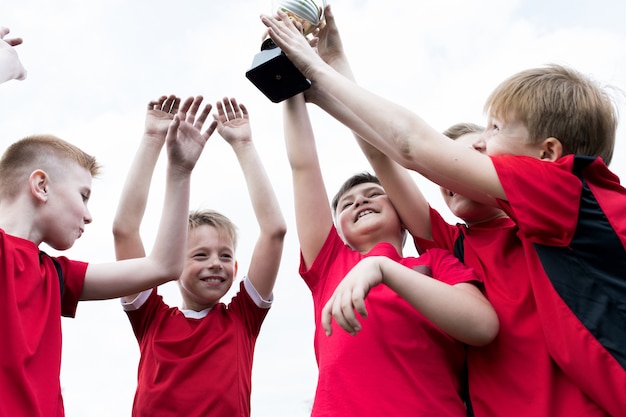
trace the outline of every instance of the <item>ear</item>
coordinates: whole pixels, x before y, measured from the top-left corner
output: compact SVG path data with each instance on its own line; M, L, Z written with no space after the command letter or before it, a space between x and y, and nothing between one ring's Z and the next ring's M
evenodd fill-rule
M541 150L540 159L553 162L559 159L563 154L563 147L559 139L553 137L549 137L541 143Z
M234 268L234 275L232 276L237 276L238 268L238 261L235 261Z
M30 174L29 179L30 190L34 198L42 202L46 202L48 198L49 178L46 172L40 169L37 169Z

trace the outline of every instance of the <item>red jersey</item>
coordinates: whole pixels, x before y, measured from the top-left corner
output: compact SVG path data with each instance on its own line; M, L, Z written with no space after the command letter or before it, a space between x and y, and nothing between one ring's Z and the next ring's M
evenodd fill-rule
M508 200L500 204L518 225L525 252L534 294L549 351L558 365L580 389L613 416L626 416L626 191L600 158L568 155L553 163L526 157L501 156L492 158Z
M138 310L126 311L139 344L141 354L138 370L138 382L132 413L132 417L183 417L248 417L250 413L251 378L255 342L268 309L257 307L241 282L239 291L228 306L218 302L203 318L188 318L177 308L167 306L154 289L146 301Z
M314 345L319 371L317 388L311 417L380 416L466 416L466 410L460 396L461 380L465 359L465 346L437 328L406 301L385 285L378 285L371 290L365 302L369 315L363 322L363 329L354 337L334 324L333 336L326 336L320 322L322 309L338 284L356 263L368 256L386 256L410 268L430 268L433 277L451 285L478 279L472 270L465 267L447 251L435 249L418 258L402 258L390 243L378 243L368 254L363 255L345 245L333 227L323 247L308 271L301 262L300 273L312 292L315 314L316 331Z
M60 383L61 352L62 348L61 315L73 317L82 291L87 263L71 261L64 257L55 258L60 268L62 280L51 258L41 252L33 242L9 235L0 229L0 338L0 417L62 417L64 412Z
M510 218L502 218L470 227L447 224L435 210L430 211L433 241L414 239L420 251L433 247L439 247L454 251L465 263L482 275L485 293L499 316L500 330L494 341L485 347L468 347L468 372L470 404L476 417L544 417L601 416L605 415L565 374L552 359L546 343L530 280L529 271L518 228Z

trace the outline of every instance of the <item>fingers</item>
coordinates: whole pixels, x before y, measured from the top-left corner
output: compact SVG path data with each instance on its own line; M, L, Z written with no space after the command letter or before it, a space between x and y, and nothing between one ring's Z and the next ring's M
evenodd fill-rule
M174 117L168 128L166 136L166 142L171 143L175 141L177 134L178 129L180 125L180 119L178 114L174 116Z
M321 317L321 322L326 335L331 337L332 333L332 310L333 298L331 298L326 304L322 310Z
M3 40L9 44L9 45L13 47L19 45L23 43L23 39L21 38L13 38L9 39L5 39Z
M209 138L213 133L216 129L218 124L217 121L212 121L211 123L203 135L204 140L208 140Z
M191 103L191 105L187 113L185 121L190 124L194 126L195 118L196 114L200 107L202 102L203 98L202 96L196 96Z
M235 98L224 97L222 100L217 102L217 106L218 114L216 119L222 123L226 123L226 122L231 120L244 118L245 119L249 118L247 108L243 104L239 104Z
M147 107L149 111L151 110L162 111L166 113L173 114L177 114L180 104L180 99L174 95L167 96L163 95L157 99L150 101Z
M180 98L176 96L172 95L165 97L165 98L161 103L161 110L162 110L168 113L175 114L178 112L180 104Z
M210 103L205 105L202 111L196 120L194 127L198 129L199 130L201 130L212 109L212 105Z
M357 318L356 313L365 319L368 315L365 305L363 292L356 288L352 290L337 291L326 304L323 309L321 319L322 325L327 336L332 335L332 319L334 318L338 325L353 336L362 329L360 322Z

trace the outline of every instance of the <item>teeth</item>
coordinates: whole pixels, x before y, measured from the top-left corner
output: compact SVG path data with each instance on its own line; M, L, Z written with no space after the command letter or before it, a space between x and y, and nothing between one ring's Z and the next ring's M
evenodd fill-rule
M359 212L358 218L360 218L364 216L375 212L371 211L373 210L366 210L364 211L360 213Z
M203 278L202 280L206 282L221 282L223 281L219 278Z

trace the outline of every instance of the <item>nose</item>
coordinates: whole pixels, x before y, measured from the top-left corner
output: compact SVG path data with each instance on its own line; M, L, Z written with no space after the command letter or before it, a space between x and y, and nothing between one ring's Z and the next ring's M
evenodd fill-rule
M486 142L485 133L483 132L482 134L478 136L472 144L472 148L482 153L486 153Z
M90 224L93 220L93 218L90 212L86 206L85 208L84 223L86 224Z
M356 207L358 207L363 204L367 204L369 202L369 198L367 196L363 195L359 195L355 198L354 205Z
M222 263L220 261L219 256L210 256L208 260L208 268L211 269L221 270L223 267Z

